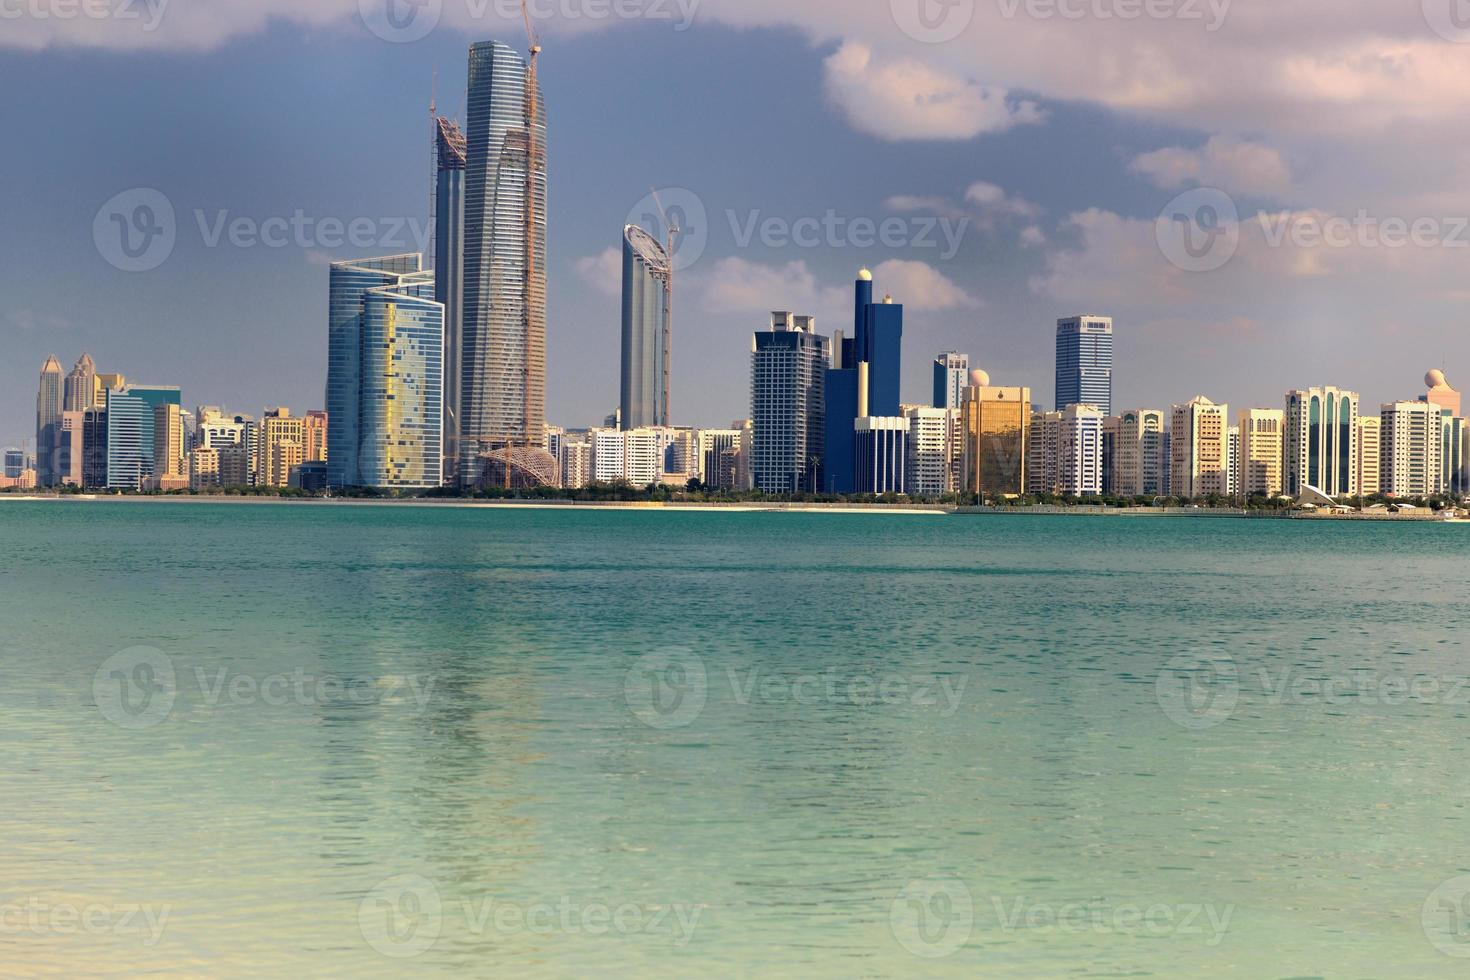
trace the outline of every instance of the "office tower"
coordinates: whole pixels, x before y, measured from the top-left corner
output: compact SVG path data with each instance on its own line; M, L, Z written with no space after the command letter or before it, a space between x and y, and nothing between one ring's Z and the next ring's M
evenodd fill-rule
M396 285L406 277L421 275L422 257L417 252L384 257L334 263L330 266L329 307L329 358L326 391L326 410L328 414L328 482L333 488L361 486L357 449L360 443L359 420L362 363L364 356L361 325L365 295L369 290Z
M862 494L899 494L907 492L908 478L908 437L910 422L906 417L868 417L856 419L855 431L856 492Z
M149 475L142 479L141 484L144 489L159 490L183 489L188 488L186 436L183 409L177 404L165 402L153 405L153 457Z
M81 412L95 405L97 378L95 364L88 354L84 353L66 377L64 387L63 410L70 412Z
M1380 416L1359 415L1357 426L1357 440L1355 484L1358 488L1358 493L1366 497L1379 494L1381 486L1381 442L1382 420Z
M156 449L156 408L162 405L181 406L180 390L176 387L130 385L122 390L109 389L107 393L106 422L107 426L106 449L107 454L106 485L109 489L137 490L142 488L144 480L154 476ZM165 441L172 439L171 434L164 432Z
M672 267L665 247L637 225L626 225L623 236L621 341L620 425L627 429L669 425L669 354L665 346L670 334Z
M1442 435L1441 468L1439 483L1439 493L1456 493L1463 492L1466 459L1465 450L1466 437L1470 430L1467 426L1466 420L1455 415L1447 408L1442 408Z
M5 449L3 461L3 476L8 479L19 479L22 473L26 468L26 454L22 449Z
M1415 497L1428 496L1438 492L1442 469L1443 443L1443 410L1439 405L1422 402L1384 403L1381 407L1381 455L1380 478L1381 492L1398 497Z
M735 489L735 474L729 465L738 455L742 431L734 428L726 429L705 429L699 431L700 479L707 487L724 490Z
M306 431L304 418L292 415L289 408L281 407L263 412L260 424L255 467L258 485L277 488L290 486L291 471L305 460Z
M365 291L361 321L363 359L357 412L359 420L357 447L347 446L349 458L356 455L359 485L384 489L426 489L442 485L444 305L436 301L432 272L405 275L398 283ZM336 455L335 442L328 462Z
M1102 494L1103 490L1103 438L1104 416L1096 406L1077 404L1056 412L1038 413L1031 418L1028 452L1027 486L1030 493L1082 496Z
M1113 323L1111 318L1085 315L1057 320L1056 349L1056 409L1061 410L1072 404L1090 404L1101 410L1105 416L1112 414L1113 392Z
M84 487L85 437L85 411L63 411L58 427L57 455L55 460L58 484Z
M105 409L107 392L113 390L121 390L127 386L127 381L124 375L116 373L100 373L94 376L94 398L93 407L100 409Z
M1438 405L1447 410L1455 417L1462 417L1462 396L1459 391L1450 386L1443 371L1436 369L1428 372L1426 376L1426 384L1430 390L1420 400Z
M964 454L964 491L985 498L1016 496L1026 493L1026 467L1031 406L1030 388L992 386L987 372L972 369L963 404Z
M825 407L824 395L829 355L828 339L815 334L814 317L773 312L769 331L758 331L753 335L751 395L753 439L750 467L755 488L770 493L814 492L822 488L821 474L824 463Z
M969 355L956 352L943 352L937 356L933 365L933 408L960 410L962 404L964 389L968 386L969 367Z
M1286 497L1299 497L1308 485L1331 497L1352 496L1358 492L1354 481L1359 397L1357 393L1328 386L1297 390L1287 394L1283 446L1283 483Z
M541 93L521 55L502 43L490 41L472 44L469 54L467 141L464 205L465 245L461 409L462 474L479 470L478 457L512 445L540 446L544 438L546 354L546 121Z
M850 339L840 334L834 337L832 364L825 381L825 431L823 439L827 453L822 488L828 492L851 493L856 488L855 447L856 419L864 417L899 417L900 409L901 353L903 326L903 307L887 296L879 303L874 303L872 273L865 268L859 272L855 287L854 333Z
M105 408L89 408L83 412L83 454L81 487L99 488L107 485L108 440L108 416Z
M460 393L463 376L464 242L464 195L467 160L466 138L456 123L438 116L434 125L436 170L435 187L434 300L445 307L443 387L444 415L444 483L450 486L458 482L458 465L460 457ZM307 459L326 460L326 455L312 456L308 445Z
M62 369L56 357L50 355L41 368L37 399L36 428L36 474L37 486L46 487L55 485L58 481L55 459L60 430L60 423L64 400Z
M956 449L962 453L963 442L955 439L960 415L959 409L920 407L912 407L905 413L909 423L908 440L908 475L906 492L920 497L939 497L952 491L952 478Z
M327 412L320 410L311 410L306 413L303 420L303 456L305 462L325 462L328 458L328 438L329 420Z
M1238 418L1240 434L1240 482L1239 495L1247 497L1255 495L1278 496L1283 492L1282 472L1286 416L1283 410L1253 408L1241 411Z
M1199 396L1186 404L1174 406L1172 412L1170 442L1171 456L1172 496L1189 499L1213 495L1224 496L1228 494L1229 447L1228 442L1228 405L1217 405L1204 396Z

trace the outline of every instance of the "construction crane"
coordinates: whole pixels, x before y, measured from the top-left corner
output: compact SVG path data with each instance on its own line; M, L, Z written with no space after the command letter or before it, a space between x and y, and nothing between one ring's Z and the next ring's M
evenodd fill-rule
M662 206L657 189L653 187L652 195L666 232L666 285L664 295L662 350L663 399L661 425L672 426L671 405L671 358L674 273L674 256L677 236L681 231Z

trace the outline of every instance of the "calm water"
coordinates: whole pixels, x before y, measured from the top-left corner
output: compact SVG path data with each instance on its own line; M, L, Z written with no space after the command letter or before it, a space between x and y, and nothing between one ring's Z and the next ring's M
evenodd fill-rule
M639 976L1464 976L1470 952L1470 657L1461 639L1470 611L1470 527L1228 521L531 511L73 502L0 504L0 974Z

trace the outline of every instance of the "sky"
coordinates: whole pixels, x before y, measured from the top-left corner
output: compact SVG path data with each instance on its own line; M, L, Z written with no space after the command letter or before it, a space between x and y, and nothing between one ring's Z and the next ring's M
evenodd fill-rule
M1233 407L1280 407L1286 390L1329 383L1361 392L1365 405L1418 396L1430 367L1470 385L1470 346L1461 317L1470 294L1470 25L1457 0L1348 4L1322 0L531 0L549 121L548 417L555 425L597 425L617 404L621 226L655 219L649 189L680 219L673 394L674 422L715 427L747 415L750 337L776 309L816 314L821 332L850 329L852 280L864 265L906 310L904 400L928 401L930 360L941 350L963 350L999 384L1030 385L1036 402L1051 403L1055 319L1083 312L1116 319L1115 406L1164 407L1202 394ZM416 250L427 219L430 171L428 101L462 119L467 44L492 37L525 48L519 5L503 0L0 0L0 205L5 213L0 292L0 445L33 438L37 370L51 353L67 368L86 350L103 371L183 388L184 402L259 414L267 406L322 407L329 261Z

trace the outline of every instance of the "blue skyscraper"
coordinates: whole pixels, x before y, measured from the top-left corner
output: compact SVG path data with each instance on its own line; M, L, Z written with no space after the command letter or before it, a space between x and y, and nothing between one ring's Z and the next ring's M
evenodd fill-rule
M435 282L431 272L407 275L394 285L368 290L363 297L361 386L359 396L359 441L356 450L361 485L382 489L425 489L443 485L443 378L445 305L435 300Z
M752 346L752 449L751 470L755 488L772 494L820 489L824 454L824 384L830 357L827 339L816 334L813 318L777 311L771 315L771 330L755 333Z
M155 441L155 408L161 405L182 406L180 388L174 387L131 385L121 390L109 389L106 396L107 452L106 486L110 489L138 490L143 479L154 475Z
M856 280L854 328L852 338L838 336L834 341L836 362L828 373L826 415L826 461L822 490L837 493L853 493L857 488L855 449L856 419L867 417L897 417L900 413L901 351L903 328L903 307L887 295L882 302L874 303L872 274L864 268Z
M1058 411L1075 404L1089 404L1098 407L1106 417L1112 415L1113 393L1113 323L1111 318L1085 315L1058 320L1056 340L1056 406Z
M456 482L460 451L459 428L462 373L464 269L464 182L466 166L466 139L455 122L441 117L435 119L435 154L437 162L435 197L434 299L445 307L444 328L443 401L444 405L444 478L447 485Z
M623 244L620 417L623 430L670 425L666 343L668 339L672 267L665 247L640 227L630 224L624 228Z

